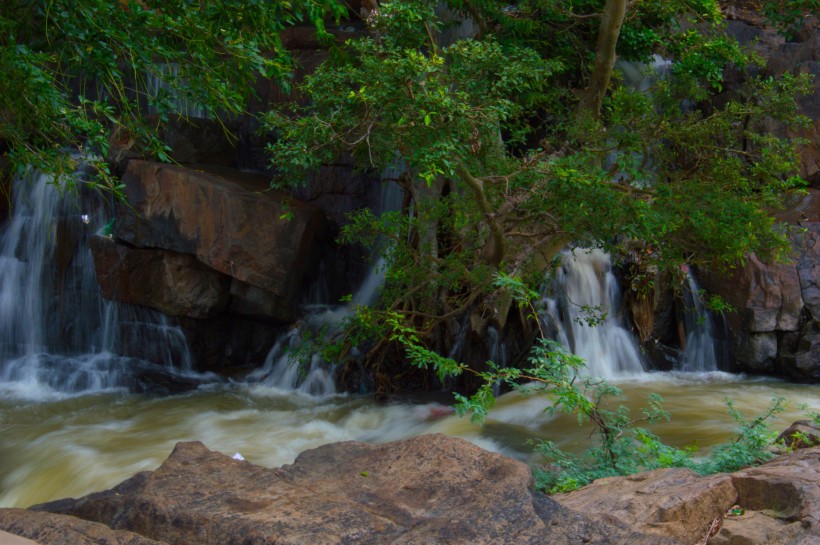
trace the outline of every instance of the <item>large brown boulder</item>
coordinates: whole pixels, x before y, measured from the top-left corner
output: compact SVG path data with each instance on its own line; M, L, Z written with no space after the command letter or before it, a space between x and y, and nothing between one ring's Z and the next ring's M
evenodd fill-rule
M744 510L741 516L725 518L717 535L709 541L709 545L814 545L820 540L820 448L801 450L788 456L783 457L763 466L742 471L732 475L732 481L738 493L737 503Z
M111 238L95 236L90 239L89 244L94 260L97 281L106 299L151 307L171 316L187 316L197 318L212 316L224 310L228 302L230 278L204 265L191 255L156 249L142 249L118 244Z
M214 270L267 291L287 301L292 300L303 279L304 274L316 260L318 252L316 241L323 234L324 216L319 209L268 189L266 178L222 169L219 174L194 169L139 160L131 160L123 177L129 206L121 208L113 234L119 240L140 248L158 248L191 255Z
M578 491L554 496L560 504L577 512L595 513L606 520L626 524L643 532L663 536L672 536L687 544L696 543L704 537L714 519L723 515L736 501L737 493L729 476L724 474L703 478L688 469L662 469L629 476L600 479Z
M688 470L680 469L657 470L630 476L601 479L578 491L554 496L561 505L581 513L596 512L606 520L627 525L635 531L662 536L673 536L685 543L702 543L711 529L716 534L707 542L712 545L798 545L814 543L820 532L820 447L801 450L778 458L765 465L733 473L702 477ZM738 505L740 516L731 516L729 509Z
M134 533L122 530L114 530L105 525L76 518L70 516L17 509L0 509L0 544L5 545L167 545L161 542L143 537Z
M677 541L657 536L646 537L616 525L591 522L600 514L598 509L586 516L571 512L547 497L532 492L530 469L524 464L484 450L463 440L440 435L429 435L381 445L353 442L332 444L302 453L292 465L270 470L211 451L199 443L180 443L158 470L139 474L111 490L76 500L64 500L38 506L36 510L70 514L178 545L275 544L279 545L382 544L553 544L673 544Z

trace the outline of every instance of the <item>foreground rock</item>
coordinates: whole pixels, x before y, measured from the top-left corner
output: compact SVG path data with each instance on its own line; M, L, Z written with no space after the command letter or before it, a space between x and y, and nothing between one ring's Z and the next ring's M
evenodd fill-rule
M820 425L817 424L810 420L800 420L795 422L791 425L778 436L776 442L781 443L792 449L808 448L814 446L820 446Z
M39 513L18 509L0 509L0 525L8 534L0 530L0 544L5 545L166 545L160 542L123 530L114 530L102 524L82 520L69 516L46 513Z
M688 470L674 469L657 470L630 476L601 479L578 491L554 497L561 505L581 513L598 513L607 522L624 524L641 533L675 537L683 543L703 543L710 529L715 535L707 542L711 545L806 545L820 541L820 448L808 448L779 458L762 466L733 473L702 477ZM732 506L740 506L736 516L726 516Z
M599 508L587 516L571 512L547 497L531 492L531 472L525 464L483 450L463 440L440 435L429 435L383 445L349 442L329 445L302 453L293 465L270 470L212 452L199 443L180 443L158 470L139 474L113 489L76 500L64 500L38 506L37 510L69 514L173 544L219 545L400 544L585 544L673 545L675 540L630 532L617 523L603 524L589 520L599 516Z

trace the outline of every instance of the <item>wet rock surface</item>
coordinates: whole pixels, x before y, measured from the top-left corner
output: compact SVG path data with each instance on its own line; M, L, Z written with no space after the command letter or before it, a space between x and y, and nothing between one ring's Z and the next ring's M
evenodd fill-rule
M793 449L808 448L814 446L820 446L820 425L810 420L799 420L792 424L777 437L777 442L782 443L788 447Z
M820 382L820 307L820 285L818 280L820 271L820 190L810 189L806 194L797 196L779 218L795 227L791 237L795 251L789 263L764 263L753 255L730 274L723 275L704 273L700 276L701 284L710 292L718 294L735 310L724 315L730 332L730 349L735 362L735 370L768 373L787 376L792 379L809 382Z
M642 535L615 523L594 522L601 510L583 516L564 508L550 498L531 491L531 472L525 464L484 450L466 441L441 435L428 435L384 445L350 442L329 445L302 453L292 465L270 470L211 451L199 443L180 443L157 471L138 474L113 489L76 500L63 500L38 506L33 509L73 515L174 544L388 544L587 544L676 544L675 539Z
M268 189L268 178L223 170L217 173L132 159L123 178L130 208L121 207L114 228L114 239L141 248L157 248L195 256L198 261L219 272L270 292L290 303L305 275L318 258L317 239L323 235L324 217L319 209Z
M734 504L737 497L731 478L727 475L719 475L703 478L688 469L662 469L624 477L615 477L598 480L578 491L554 496L561 505L579 512L597 512L606 520L641 528L643 532L664 536L672 536L684 543L695 543L704 536L713 520L723 514Z
M89 243L94 259L97 280L106 299L152 307L170 316L187 316L195 318L203 318L215 315L225 309L228 303L230 278L202 264L192 255L156 249L141 249L115 243L112 239L100 236L93 236Z
M75 499L61 500L33 507L31 511L0 509L0 529L47 545L67 543L147 544L301 544L597 544L664 545L706 543L713 545L805 545L817 542L820 520L820 447L801 449L756 468L704 477L683 469L657 470L631 476L602 479L576 492L549 497L533 492L529 467L456 438L435 434L379 445L356 442L335 443L302 453L293 464L270 470L211 451L200 443L179 443L169 458L155 471L140 473L110 490ZM105 526L146 537L148 541L105 541L48 541L42 536L84 534L102 536Z

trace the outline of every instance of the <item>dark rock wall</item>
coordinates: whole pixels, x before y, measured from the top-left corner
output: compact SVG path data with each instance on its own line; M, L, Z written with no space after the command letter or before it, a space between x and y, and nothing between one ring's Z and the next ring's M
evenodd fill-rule
M765 60L766 65L758 71L760 76L776 76L786 73L815 75L813 91L798 100L800 112L811 119L810 127L799 133L790 132L772 122L765 129L786 136L799 136L807 140L800 150L800 175L810 183L809 193L792 197L780 219L790 226L794 252L790 263L766 264L751 256L731 274L722 276L707 274L701 279L706 288L724 297L738 310L725 316L730 331L729 345L735 370L779 375L802 381L820 382L820 234L820 76L820 31L817 18L808 21L802 31L790 42L763 24L758 15L740 10L734 14L738 19L729 21L728 30L742 44L751 48ZM741 83L746 75L730 73L735 85Z
M820 154L820 78L815 77L813 91L797 100L801 113L811 119L810 127L797 134L769 120L761 129L784 136L805 138L807 142L800 146L800 175L809 182L808 192L791 195L778 218L789 227L794 250L790 261L785 263L763 263L753 254L732 271L722 274L697 271L698 280L707 291L719 295L736 310L712 318L719 356L724 355L727 370L788 377L794 380L820 382L820 323L818 317L820 294ZM740 98L739 87L751 76L778 76L785 73L820 75L820 31L816 18L807 22L805 27L791 43L767 26L759 14L733 6L728 11L728 33L765 60L765 67L749 67L746 71L728 70L726 90L717 102ZM685 337L681 329L680 300L673 297L667 279L654 277L653 272L637 270L655 283L648 293L642 293L639 278L636 286L635 275L624 275L632 285L624 287L635 325L647 353L659 368L671 368L679 356Z
M154 308L177 319L186 331L195 367L231 375L241 368L261 365L279 333L297 318L300 303L333 303L355 290L368 271L370 256L361 248L340 246L335 241L348 214L363 207L378 208L381 184L378 177L358 172L344 159L307 177L290 193L270 190L270 181L277 168L268 161L264 148L276 135L261 133L259 123L251 114L227 120L226 125L207 119L172 120L162 133L175 162L189 166L165 165L142 160L142 151L126 133L113 138L111 161L125 183L128 202L118 207L111 235L92 239L98 281L106 298ZM295 67L294 81L299 81L327 58L327 47L317 41L314 28L294 28L283 31L283 42L292 51ZM301 97L287 93L274 82L259 80L249 110L258 113L282 102L304 102ZM339 43L362 32L361 20L353 19L329 30Z

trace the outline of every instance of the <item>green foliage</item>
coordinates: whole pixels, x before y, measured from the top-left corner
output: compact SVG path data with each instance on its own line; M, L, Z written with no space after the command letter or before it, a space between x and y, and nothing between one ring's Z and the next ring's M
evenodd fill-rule
M76 161L65 149L81 150L93 154L84 158L96 164L99 182L115 190L118 184L111 176L105 161L111 135L129 133L150 155L167 162L170 150L157 136L157 127L192 105L213 117L234 115L242 111L257 77L274 78L285 84L290 72L290 62L278 34L283 27L304 20L312 20L322 34L325 15L330 12L339 17L343 9L333 0L301 0L294 2L275 2L230 0L191 2L184 0L77 1L71 0L6 0L0 10L0 139L14 165L20 170L32 165L69 183ZM149 76L160 84L149 85Z
M373 36L347 42L347 54L320 67L300 88L309 106L288 105L265 115L265 123L279 138L268 147L282 184L304 179L298 175L349 152L362 168L379 171L387 167L403 170L398 181L410 199L409 210L378 215L367 210L352 215L341 239L379 246L387 259L386 284L378 309L359 309L354 336L381 338L377 347L398 346L411 367L432 372L443 385L451 378L467 376L478 383L470 395L455 393L457 411L482 422L494 404L498 386L547 397L546 411L568 413L591 425L598 444L581 458L567 455L546 441L537 448L552 459L552 470L538 477L544 489L568 490L600 477L662 467L690 467L699 471L728 470L732 462L751 463L765 459L770 435L764 422L781 407L749 423L729 404L740 429L738 439L699 462L691 450L671 448L639 425L669 419L655 395L637 418L615 402L621 392L604 381L582 377L584 362L547 340L537 338L526 365L506 369L491 361L475 367L444 355L445 330L469 315L470 323L486 324L516 301L524 324L540 324L533 305L539 273L567 243L611 248L621 241L639 241L652 268L680 273L684 264L731 267L750 251L781 259L789 246L770 215L784 191L795 186L796 141L761 132L763 120L776 119L791 127L802 125L793 97L809 89L809 78L751 79L736 100L695 108L721 90L726 66L742 69L752 61L724 32L715 0L650 0L630 3L617 48L621 58L647 61L656 53L671 59L670 75L655 82L650 94L617 82L611 86L600 116L576 116L577 96L591 78L599 19L607 0L525 0L512 4L488 0L450 0L447 5L477 21L480 35L443 45L434 1L398 0L383 4L369 20ZM586 307L585 319L593 325L605 319L605 309Z
M594 410L593 405L575 385L575 374L584 364L583 360L563 350L553 341L541 338L533 349L529 362L529 366L523 369L513 368L501 368L488 361L489 370L481 372L471 371L481 378L483 385L476 393L469 397L456 394L456 411L462 415L470 413L474 421L482 422L495 401L491 391L496 384L502 383L528 394L546 391L554 402L546 410L551 411L559 410L571 413L577 413L581 418L588 417Z
M767 259L785 259L789 250L786 234L771 217L785 191L801 184L796 174L798 140L762 132L771 119L797 129L804 125L793 98L811 87L809 76L752 79L728 101L708 103L721 90L726 66L742 69L752 61L724 32L719 8L714 0L650 0L630 3L618 44L620 58L647 60L657 53L670 60L671 68L647 93L614 79L597 120L577 114L578 97L592 77L603 0L525 0L513 3L490 0L449 0L448 7L477 21L478 35L469 39L442 38L448 27L437 18L433 0L396 0L383 3L368 21L372 36L347 42L345 52L320 66L299 88L307 106L287 105L264 115L265 125L279 137L269 147L279 186L301 182L303 173L350 153L360 168L378 172L388 167L401 172L397 181L407 195L407 209L378 216L367 210L352 214L341 240L379 248L387 260L386 281L378 309L368 311L356 325L383 336L373 339L375 346L400 348L416 369L437 370L442 377L460 365L435 356L450 352L446 342L469 315L473 335L483 335L487 325L505 326L515 299L525 331L535 332L538 323L530 304L546 267L563 247L572 244L618 250L620 244L643 247L648 267L675 274L685 265L730 269L752 251ZM586 319L594 324L604 319L606 309L587 308Z
M714 447L706 457L698 459L694 448L679 449L664 444L659 437L641 428L633 426L636 422L645 420L650 422L670 418L660 407L660 398L650 398L648 410L644 410L644 419L630 420L624 408L620 407L615 411L605 411L602 425L595 421L596 431L601 438L599 445L589 449L581 455L573 455L562 451L549 441L537 442L536 449L548 462L547 467L534 469L536 487L548 493L568 492L586 485L599 478L628 475L642 471L662 468L683 467L705 474L736 471L744 467L761 464L774 456L772 448L777 434L772 432L767 425L767 420L784 409L783 398L774 399L766 413L749 421L737 410L731 400L726 400L727 407L736 424L735 438L727 443Z
M760 464L769 460L774 457L771 448L778 434L770 429L767 424L767 420L785 409L785 398L775 398L771 403L766 413L751 420L747 420L745 416L737 410L733 402L727 398L726 403L730 415L735 420L737 435L733 441L714 448L709 457L698 464L695 469L702 473L727 472L735 471L747 466Z
M460 375L467 367L451 358L445 357L421 345L415 328L406 326L403 322L403 318L400 314L393 312L387 312L385 320L390 329L390 340L398 342L405 348L409 363L420 368L432 368L442 383L445 378Z
M484 371L478 371L424 348L415 329L404 324L399 313L389 313L386 320L391 332L391 338L405 347L410 362L418 367L435 369L441 382L450 377L469 372L480 380L480 385L471 396L454 393L456 412L461 415L470 414L473 422L483 423L496 402L494 391L502 384L525 395L542 395L545 399L545 412L552 414L559 412L576 416L580 424L591 424L596 444L580 455L569 454L560 449L551 441L534 441L535 448L548 462L547 467L534 469L535 487L548 493L567 492L584 486L599 478L628 475L646 470L676 467L688 468L703 474L735 471L747 466L763 463L773 457L772 445L777 434L770 430L766 421L785 409L785 399L775 398L764 414L749 421L728 398L727 408L737 427L734 440L713 448L707 457L697 460L694 447L681 449L664 444L660 438L638 425L668 421L671 415L663 409L661 396L652 393L638 418L633 418L625 406L615 404L623 394L618 388L601 379L583 376L584 361L548 339L539 339L533 348L527 366L520 368L503 368L489 361ZM533 294L513 278L498 276L496 281L520 294L519 304L528 307Z
M793 38L797 32L801 29L806 21L820 12L820 0L769 0L763 3L762 11L769 23L788 39Z
M270 147L274 166L285 175L292 176L331 160L342 151L352 152L364 165L381 169L402 159L413 177L430 186L438 176L455 178L460 164L481 168L482 163L496 163L504 154L498 132L502 126L512 128L525 110L514 98L526 90L544 89L550 77L560 67L555 63L545 62L531 50L518 47L505 47L493 40L482 41L462 40L446 48L439 48L427 32L436 22L430 2L394 2L381 6L376 21L388 21L384 28L393 32L377 38L367 38L347 42L352 57L341 64L325 64L306 80L301 92L310 97L312 103L294 118L289 112L295 107L286 106L265 116L268 127L277 131L282 137Z

